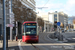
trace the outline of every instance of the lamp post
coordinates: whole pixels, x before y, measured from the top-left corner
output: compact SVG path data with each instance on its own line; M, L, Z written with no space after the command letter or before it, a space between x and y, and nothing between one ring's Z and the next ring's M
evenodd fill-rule
M6 50L6 21L5 10L5 0L3 0L3 50Z

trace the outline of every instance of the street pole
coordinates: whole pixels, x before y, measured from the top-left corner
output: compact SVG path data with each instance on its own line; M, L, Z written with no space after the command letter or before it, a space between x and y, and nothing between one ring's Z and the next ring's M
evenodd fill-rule
M9 8L9 15L11 13L13 13L10 11L12 11L11 8L12 8L11 3L12 0L10 0L9 3L10 5L9 6L10 10ZM10 27L10 40L12 40L12 27ZM8 16L10 16L10 24L12 24L12 22L11 15Z
M5 10L5 0L3 0L3 50L6 50L6 21Z
M46 30L46 25L44 20L44 33Z
M16 20L16 42L18 39L18 22Z

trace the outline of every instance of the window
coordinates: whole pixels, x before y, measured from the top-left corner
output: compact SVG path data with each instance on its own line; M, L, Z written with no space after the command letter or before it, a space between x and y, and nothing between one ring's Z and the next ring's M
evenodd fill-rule
M54 21L57 21L57 14L54 14Z
M54 17L57 17L57 14L54 14Z
M26 26L24 27L25 29L25 35L36 35L37 29L36 23L27 23L23 26Z

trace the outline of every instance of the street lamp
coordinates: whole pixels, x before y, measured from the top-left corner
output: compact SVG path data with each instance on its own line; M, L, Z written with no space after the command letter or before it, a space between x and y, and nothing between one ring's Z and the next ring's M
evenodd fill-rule
M3 0L3 50L6 50L6 18L5 11L6 13L5 8L5 0Z

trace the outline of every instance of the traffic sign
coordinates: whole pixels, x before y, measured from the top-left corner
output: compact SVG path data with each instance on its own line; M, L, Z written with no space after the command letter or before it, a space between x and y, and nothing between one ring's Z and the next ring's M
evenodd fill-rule
M7 27L14 27L14 24L7 24Z
M57 24L59 27L61 23L59 22L57 22Z

